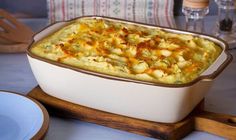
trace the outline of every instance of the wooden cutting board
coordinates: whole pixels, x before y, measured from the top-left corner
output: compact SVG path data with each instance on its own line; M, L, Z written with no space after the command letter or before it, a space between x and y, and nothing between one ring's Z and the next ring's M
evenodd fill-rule
M230 139L236 139L236 116L207 112L203 110L203 101L198 105L192 113L183 120L179 122L175 123L160 123L142 120L128 117L114 114L86 107L59 99L49 95L42 91L40 87L38 86L28 93L28 97L29 96L39 101L44 104L50 114L59 115L59 116L73 118L88 122L97 124L134 133L149 137L167 140L173 140L180 139L184 137L191 132L195 130L203 131Z
M25 52L27 48L31 42L32 41L32 37L34 33L29 27L18 20L12 15L6 11L2 9L0 9L0 53L21 53Z

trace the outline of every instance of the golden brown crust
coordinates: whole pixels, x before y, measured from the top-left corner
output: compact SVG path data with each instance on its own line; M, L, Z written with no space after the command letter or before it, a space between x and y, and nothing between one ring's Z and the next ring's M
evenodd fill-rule
M169 33L158 29L153 29L135 25L120 23L116 23L111 21L100 19L79 19L55 33L33 45L31 51L37 55L52 60L90 70L121 77L127 77L133 79L156 82L177 84L190 82L197 77L206 69L211 65L221 52L221 48L211 41L189 35Z

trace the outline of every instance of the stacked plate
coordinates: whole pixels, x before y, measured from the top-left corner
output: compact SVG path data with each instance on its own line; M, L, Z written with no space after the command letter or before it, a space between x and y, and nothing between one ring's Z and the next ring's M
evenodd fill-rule
M0 91L0 139L3 140L10 140L17 139L21 140L36 139L42 139L47 131L49 123L49 117L48 113L44 107L38 102L31 98L15 93L4 91Z

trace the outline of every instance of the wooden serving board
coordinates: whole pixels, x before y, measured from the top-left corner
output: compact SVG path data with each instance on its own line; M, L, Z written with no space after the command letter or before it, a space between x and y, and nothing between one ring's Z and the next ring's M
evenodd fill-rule
M191 132L195 130L203 131L230 139L236 139L236 116L207 112L203 110L203 102L198 105L192 113L183 120L179 122L170 124L171 123L160 123L142 120L128 117L114 114L86 107L59 99L49 95L42 91L40 87L36 86L33 90L28 93L28 97L29 96L41 102L47 108L49 113L65 117L73 118L88 122L94 123L112 128L118 129L142 135L149 137L157 138L167 140L174 140L182 138Z

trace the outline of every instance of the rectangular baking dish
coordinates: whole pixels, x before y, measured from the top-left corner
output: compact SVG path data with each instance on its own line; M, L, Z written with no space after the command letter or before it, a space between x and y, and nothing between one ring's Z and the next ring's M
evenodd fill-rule
M113 18L93 16L89 16L87 17L78 17L81 18L91 18L104 19L128 24L132 24L140 26L144 26L150 28L159 28L168 32L188 34L210 40L218 44L222 48L222 52L213 64L196 79L189 83L185 84L170 84L156 83L134 80L112 76L85 70L64 64L45 59L35 55L30 52L30 49L33 44L44 38L63 27L69 24L72 21L60 22L50 25L35 35L32 44L28 47L27 56L34 75L39 85L43 91L52 96L77 104L96 109L108 112L126 116L155 122L174 123L179 121L186 117L204 97L212 84L213 79L217 77L226 67L233 58L227 50L228 48L227 44L221 40L211 36L190 32L163 27L147 25L135 22L131 22Z

